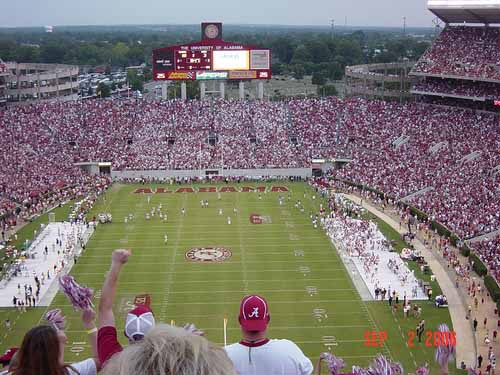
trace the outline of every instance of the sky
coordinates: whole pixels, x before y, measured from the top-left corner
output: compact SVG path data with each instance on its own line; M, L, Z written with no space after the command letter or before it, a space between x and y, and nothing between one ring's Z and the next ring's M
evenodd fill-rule
M402 27L404 16L408 27L431 27L433 16L427 9L425 0L246 0L119 0L27 0L17 1L2 1L0 16L0 26L9 27L23 27L53 25L103 25L126 24L198 24L204 21L219 21L232 24L321 25L330 25L332 18L337 25L344 25L347 17L347 24L351 26L375 26Z

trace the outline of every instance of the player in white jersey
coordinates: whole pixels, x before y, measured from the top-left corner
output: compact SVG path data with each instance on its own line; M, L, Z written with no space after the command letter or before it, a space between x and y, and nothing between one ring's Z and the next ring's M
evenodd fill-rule
M168 236L166 233L164 236L164 244L166 245L168 242Z
M240 307L239 322L240 322L243 339L239 342L225 347L226 352L233 363L238 374L245 375L277 374L284 375L311 375L313 372L313 366L310 360L306 357L298 346L290 340L282 339L271 339L267 338L267 326L270 320L268 305L265 299L256 295L251 295L243 298Z

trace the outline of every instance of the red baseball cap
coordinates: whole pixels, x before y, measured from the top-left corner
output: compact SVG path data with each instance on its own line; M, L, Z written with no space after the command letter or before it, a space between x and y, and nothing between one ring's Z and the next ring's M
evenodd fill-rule
M9 364L12 359L14 355L18 350L17 346L6 350L4 354L0 357L0 364L4 364L3 365Z
M139 305L128 313L126 318L125 329L125 335L130 339L134 339L135 336L144 337L155 325L155 320L151 309L144 305Z
M265 299L257 295L250 295L244 297L241 303L240 308L239 320L240 324L245 331L265 331L270 320L269 310L268 305Z

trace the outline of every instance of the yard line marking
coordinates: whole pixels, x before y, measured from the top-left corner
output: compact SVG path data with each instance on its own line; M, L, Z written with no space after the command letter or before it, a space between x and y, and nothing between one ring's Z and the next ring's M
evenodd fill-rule
M323 300L310 300L277 301L272 302L273 305L280 304L291 304L296 305L300 303L317 305L319 303L360 303L363 302L359 299L345 299L341 300L337 299ZM236 301L226 301L222 302L218 301L202 302L170 302L169 305L178 305L182 306L187 305L233 305L238 306L242 300L238 300ZM72 304L58 304L57 307L72 307ZM159 306L162 304L153 302L150 304L153 306Z
M207 268L206 270L190 270L189 273L207 273L209 269L211 272L212 270L218 273L241 273L241 269L235 270L222 270L216 267L218 265L213 265L214 267ZM269 272L296 272L299 270L294 268L294 269L281 269L253 270L248 271L250 272L260 272L264 271ZM136 275L144 274L151 275L152 271L127 271L127 275ZM324 270L316 270L315 273L326 272L330 273L333 271L341 271L345 269L339 268L329 268ZM157 275L172 273L185 274L185 270L180 270L178 271L171 272L155 271L154 274ZM79 277L87 275L99 275L103 276L103 272L88 272L86 273L78 273Z
M268 283L277 282L290 282L290 279L247 279L248 282L264 282ZM120 285L149 284L156 284L156 281L132 281L130 282L124 281L119 283ZM176 284L182 284L201 283L205 284L208 282L205 280L197 280L175 281L175 280L171 283ZM308 278L308 281L336 281L343 280L347 281L346 278ZM223 280L219 279L217 280L212 280L212 282L219 283L233 283L238 280L231 279L227 279Z
M263 290L259 289L259 293L272 293L295 292L303 292L305 291L310 294L316 295L321 291L325 292L338 291L349 291L354 292L351 288L341 289L327 289L312 287L307 287L300 289L282 289L284 288L276 289L267 289ZM211 290L182 291L178 291L174 292L170 291L169 294L201 294L230 293L236 293L243 294L243 290L215 290L211 289ZM148 288L147 290L148 294L158 294L162 293L166 289L154 289ZM135 292L130 290L126 292L120 293L116 293L117 296L124 295L128 295L132 294L139 293L140 288L136 288L139 290ZM310 290L307 288L312 288L315 290Z
M301 329L323 329L352 328L367 328L370 326L366 324L364 325L343 325L321 326L272 326L271 330L280 330ZM219 327L211 327L209 328L203 327L203 331L219 331L222 329ZM66 333L72 332L73 333L83 333L88 331L82 330L67 330ZM241 327L229 327L226 329L236 331L241 331ZM365 340L343 340L346 342L362 342ZM322 343L322 341L318 341L318 343ZM344 341L342 340L336 340L339 341Z
M333 248L333 245L326 243L323 244L323 246L309 246L309 244L301 245L287 243L285 244L281 243L275 244L262 243L262 244L257 243L253 245L257 248L256 249L269 247L274 248L283 248L288 249L283 251L284 252L294 248L300 246L304 248L308 251L314 249L319 249L323 251ZM106 250L110 252L114 249L107 246L88 246L87 249L96 250ZM160 246L151 246L147 249L159 249L163 247L159 245ZM209 240L212 242L216 242L217 241ZM227 240L228 242L235 240ZM205 242L204 246L208 245ZM256 252L253 249L252 252ZM157 241L160 242L160 240Z
M311 251L307 249L305 250L294 250L297 252L302 252L302 255L296 255L299 256L306 256L314 254L321 254L325 255L325 258L331 259L331 254L325 253L325 249L318 251ZM287 255L289 246L287 244L287 250L282 251L270 252L263 252L257 251L256 253L253 249L251 254L254 255L258 252L258 255ZM86 255L85 258L109 259L109 255ZM154 254L141 254L141 258L147 258L151 257L155 258L158 256ZM151 247L151 246L147 248L148 250L153 249L164 249L164 246L157 246ZM99 249L96 247L92 247L92 250ZM183 257L183 253L178 255ZM234 256L234 250L233 253ZM110 248L105 248L108 249Z
M196 314L182 313L182 317L184 317L192 319L197 318L208 319L212 318L218 320L223 318L223 313L217 314ZM309 317L312 315L309 313L273 313L273 317ZM330 312L330 317L340 316L341 315L360 315L365 316L365 312L357 311L359 312L350 311L346 312ZM67 315L65 320L75 320L79 322L81 321L81 317L77 315L73 316ZM176 317L175 313L172 317Z
M227 261L220 263L225 265L230 264L262 264L264 261L247 261L241 260L243 261ZM133 259L130 263L136 266L149 265L171 265L171 262L164 263L156 262L134 262ZM285 260L265 261L265 263L279 263L277 264L286 263L294 263L303 262L303 259L296 259L292 260ZM185 265L202 267L206 267L206 263L186 262L179 265ZM101 263L81 263L93 267L104 265ZM325 263L325 260L312 260L307 263Z
M240 262L242 265L242 275L244 290L244 292L245 296L248 292L247 268L246 254L246 250L242 236L242 232L240 228L241 222L241 214L237 213L236 216L237 216L238 228L238 236L240 245L241 253L241 257L242 261ZM239 195L237 195L236 200L236 204L239 208Z
M316 242L323 244L325 243L324 238L319 238L319 236L306 237L300 236L293 240L295 244L301 241L307 241L307 243ZM258 237L244 237L245 240L263 240L261 241L270 240L274 240L278 238L283 238L284 240L289 237L282 236L280 237L273 236L275 237L256 236ZM119 239L100 239L99 242L119 242ZM139 239L129 240L129 242L139 242L143 244L144 240L140 238ZM194 241L189 239L184 241L180 241L181 243L185 242L190 244ZM198 238L201 237L199 232L193 232ZM227 235L227 231L223 233ZM326 243L324 247L327 247ZM209 234L214 234L212 233L206 233Z
M273 223L267 223L259 227L259 230L268 234L283 234L283 230L276 230L276 228L268 228L271 226L281 226L287 228L294 228L298 226L309 227L312 225L310 224L306 224L288 223L288 225L284 224L280 222ZM176 221L174 226L174 221L169 221L163 225L159 226L151 225L150 226L148 221L144 221L144 227L147 227L149 233L150 231L154 233L157 232L162 232L163 229L171 227L173 228L178 226L181 223ZM201 230L191 231L187 231L187 233L193 232L191 233L218 234L225 234L228 232L224 230L205 231ZM202 228L206 228L208 226L205 224L193 224L189 226L190 229L198 227ZM113 231L106 229L106 234L114 234L119 235L123 234L123 231ZM255 228L255 224L249 224L238 224L242 227ZM131 225L128 223L114 222L113 225ZM241 215L241 212L238 212L238 215ZM290 227L290 225L294 225L294 227Z
M160 319L164 320L166 316L168 303L169 303L169 297L171 293L171 288L175 267L175 262L180 235L184 222L184 216L183 216L177 229L176 243L173 248L172 260L170 263L170 271L171 271L166 279L166 288L161 310ZM184 195L182 204L185 205L186 198ZM168 242L165 247L169 248L168 247Z

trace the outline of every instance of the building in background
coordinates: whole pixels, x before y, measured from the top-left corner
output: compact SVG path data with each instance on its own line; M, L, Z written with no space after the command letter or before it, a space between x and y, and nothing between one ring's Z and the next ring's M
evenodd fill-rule
M6 98L7 94L6 93L6 81L7 77L9 74L7 69L7 65L0 59L0 107L5 105L7 100Z
M345 67L345 97L362 97L375 99L396 100L403 102L409 100L411 96L410 91L413 77L409 77L409 72L414 63L406 60L401 62L387 63L370 64L351 66Z
M78 66L55 64L25 63L7 62L3 64L7 73L1 73L0 67L0 102L2 97L2 82L4 82L4 97L8 103L13 102L22 102L34 100L74 100L78 98L78 76L79 70Z

